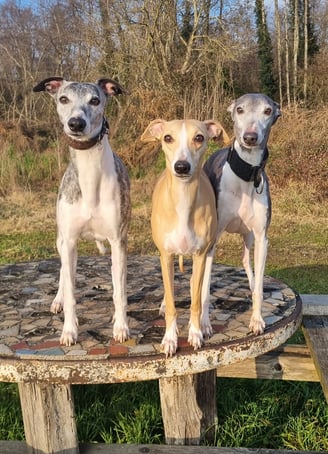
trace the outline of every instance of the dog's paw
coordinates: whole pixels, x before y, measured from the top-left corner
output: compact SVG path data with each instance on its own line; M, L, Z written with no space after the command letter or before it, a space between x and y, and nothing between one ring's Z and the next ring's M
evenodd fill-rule
M203 343L203 338L202 331L198 329L197 329L191 325L190 324L188 339L189 344L194 347L194 350L200 349Z
M129 329L127 323L123 323L121 324L117 322L114 322L113 329L113 337L116 342L122 343L129 339L130 335L129 333Z
M50 307L50 311L55 314L60 313L63 309L63 304L61 300L58 300L55 298L52 303Z
M64 323L64 325L62 333L60 340L60 344L70 347L69 346L76 344L77 339L78 335L78 330L77 325L78 327L77 319L75 323Z
M255 335L259 335L263 333L264 332L265 324L265 323L262 317L253 315L251 318L249 326L250 331L254 333Z
M213 331L210 320L208 314L202 314L201 321L201 330L203 337L208 338L212 336L213 332Z
M176 352L178 343L178 339L177 335L176 335L172 337L166 334L165 335L162 340L161 345L162 349L166 356L167 357L171 356L172 357Z
M166 328L166 331L161 343L161 345L162 349L166 356L166 357L171 356L176 353L177 348L178 344L178 331L176 321L177 320L173 320L170 325L169 328Z

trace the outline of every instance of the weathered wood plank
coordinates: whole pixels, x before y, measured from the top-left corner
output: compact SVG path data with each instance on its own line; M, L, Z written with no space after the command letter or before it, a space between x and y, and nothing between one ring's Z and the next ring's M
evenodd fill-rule
M271 379L318 382L319 378L312 358L309 349L306 345L284 345L280 347L256 358L249 359L227 366L223 366L217 369L217 377L223 377L246 378Z
M18 383L22 412L23 416L24 428L28 454L53 454L57 453L66 454L79 454L77 434L74 416L74 409L73 398L70 385L39 385L31 383Z
M208 441L213 437L217 420L216 397L216 370L214 369L203 373L169 378L163 378L159 380L159 384L162 414L166 443L172 445L198 445L204 436Z
M317 316L328 316L328 295L322 294L302 294L301 297L303 309L303 315L310 316L310 315Z
M319 317L305 316L303 319L303 330L306 341L311 353L320 381L325 397L328 403L328 316Z
M222 448L199 446L177 446L155 445L132 445L122 444L118 445L108 444L80 444L80 454L253 454L256 452L256 454L318 454L314 451L302 451L280 450L260 449L252 450L244 448ZM27 454L27 448L25 442L11 441L0 441L0 454ZM54 453L57 454L63 454L61 453Z

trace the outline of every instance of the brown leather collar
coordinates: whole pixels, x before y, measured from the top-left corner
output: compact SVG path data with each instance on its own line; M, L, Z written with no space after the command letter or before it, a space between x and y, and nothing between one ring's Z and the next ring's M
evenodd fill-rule
M98 135L90 139L84 141L80 141L68 136L64 136L69 146L75 149L80 150L85 150L91 148L97 144L98 143L100 143L105 134L108 134L109 130L109 126L107 121L104 117L103 119L103 123L102 128Z

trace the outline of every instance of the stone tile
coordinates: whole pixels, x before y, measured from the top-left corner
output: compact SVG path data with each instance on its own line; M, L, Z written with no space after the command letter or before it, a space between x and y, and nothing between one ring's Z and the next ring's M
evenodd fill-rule
M116 344L118 345L110 345L109 348L109 352L110 356L127 356L129 352L129 351L128 347L122 345Z
M36 355L49 356L63 356L63 350L60 348L49 348L51 349L46 349L38 350L36 351Z
M10 355L14 353L13 352L12 349L8 347L8 346L4 344L0 344L0 354L6 355Z
M274 316L274 315L272 316L264 317L264 320L266 324L266 326L272 325L277 322L281 320L282 319L281 315L280 317L278 316Z
M75 349L73 350L69 350L66 354L66 356L83 356L87 355L88 352L85 350L79 349Z

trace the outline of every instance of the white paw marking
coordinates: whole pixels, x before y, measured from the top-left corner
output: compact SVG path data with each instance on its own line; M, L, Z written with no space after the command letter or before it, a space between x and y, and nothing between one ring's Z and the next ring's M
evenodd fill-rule
M250 331L254 333L255 335L259 335L263 333L264 332L265 324L265 323L262 317L260 316L258 316L252 315L249 326Z
M69 347L70 346L76 343L77 338L78 334L78 322L76 318L75 321L69 322L65 320L63 329L62 334L60 340L60 344L64 345Z
M202 345L203 341L203 337L202 333L200 329L197 329L191 325L190 324L188 340L189 344L194 347L194 350L200 349Z
M56 298L55 298L52 303L50 307L50 311L55 314L60 313L63 309L63 304L60 300L56 300Z

